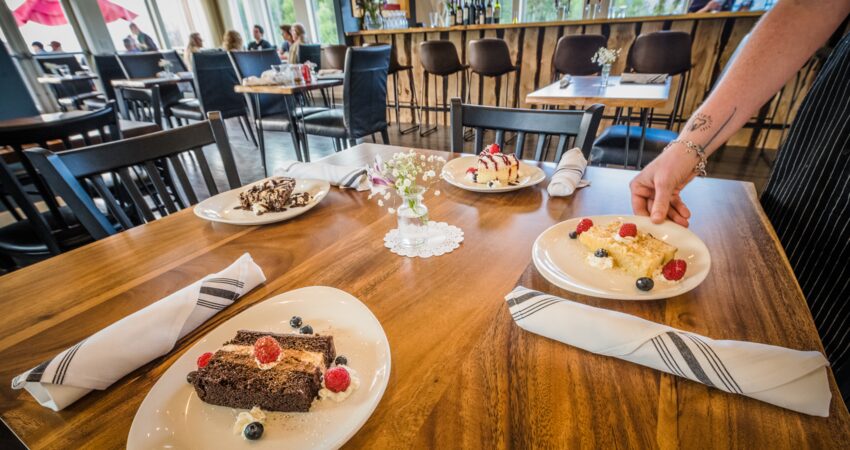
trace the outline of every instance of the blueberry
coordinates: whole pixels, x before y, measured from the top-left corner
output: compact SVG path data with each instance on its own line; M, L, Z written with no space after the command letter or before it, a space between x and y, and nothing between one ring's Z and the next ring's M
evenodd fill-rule
M304 326L299 329L301 330L299 330L301 334L313 334L313 328L309 325L304 325Z
M337 365L347 365L347 358L344 356L340 355L335 358L334 363Z
M609 256L609 255L606 249L600 248L595 251L594 256L601 258L604 258Z
M290 326L293 328L299 328L302 324L302 319L298 316L293 316L290 320Z
M569 233L569 237L572 239L577 239L577 233L576 231L572 231Z
M652 290L654 286L654 281L650 278L646 277L642 277L636 280L636 287L640 290L644 291L648 291Z
M260 438L264 432L264 428L262 424L258 422L252 422L245 426L243 431L244 437L249 440L256 440Z

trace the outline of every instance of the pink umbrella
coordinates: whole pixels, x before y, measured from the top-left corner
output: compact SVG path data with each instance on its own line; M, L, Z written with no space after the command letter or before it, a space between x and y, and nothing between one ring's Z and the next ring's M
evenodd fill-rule
M14 11L14 16L19 26L31 21L50 26L54 26L67 24L67 19L63 11L59 0L26 0L23 4ZM107 0L97 0L104 18L107 23L122 19L130 21L137 17L137 14L127 9L113 3Z

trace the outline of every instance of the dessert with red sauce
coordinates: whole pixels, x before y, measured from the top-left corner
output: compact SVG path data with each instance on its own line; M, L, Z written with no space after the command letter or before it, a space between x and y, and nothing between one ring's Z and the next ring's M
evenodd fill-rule
M475 183L486 185L489 187L499 187L517 184L519 176L519 162L514 154L506 155L502 153L498 144L490 144L479 156L476 166L470 167L467 171L467 179Z

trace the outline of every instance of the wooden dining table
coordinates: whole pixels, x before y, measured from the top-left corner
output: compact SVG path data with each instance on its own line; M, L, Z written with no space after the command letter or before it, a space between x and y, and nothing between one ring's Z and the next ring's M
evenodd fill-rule
M352 294L372 310L386 332L393 357L389 383L377 409L345 446L351 448L719 448L821 449L850 447L850 416L830 372L829 381L833 395L828 418L805 415L620 360L597 355L524 331L513 322L504 298L517 284L715 338L760 342L803 350L823 351L809 310L786 257L750 183L702 178L694 180L681 194L692 210L691 230L706 243L713 261L706 281L687 294L659 301L611 301L561 291L542 278L531 262L531 246L541 231L568 218L590 215L631 213L628 183L635 172L592 167L585 174L591 184L569 197L554 198L545 193L546 183L504 194L477 194L440 182L441 195L427 197L431 219L462 227L466 237L454 252L427 259L400 257L384 248L383 236L397 224L395 218L360 191L332 189L324 201L305 214L282 223L244 227L207 222L187 210L110 237L0 278L0 380L0 418L31 448L124 448L136 410L156 381L191 345L229 318L274 295L307 286L331 286ZM244 252L249 252L265 273L267 281L182 339L170 353L139 368L103 391L94 391L58 413L38 405L27 392L11 390L9 380L108 325L233 262ZM362 165L407 149L373 144L362 144L324 159L324 163ZM534 163L551 176L552 163ZM244 444L234 436L233 449Z

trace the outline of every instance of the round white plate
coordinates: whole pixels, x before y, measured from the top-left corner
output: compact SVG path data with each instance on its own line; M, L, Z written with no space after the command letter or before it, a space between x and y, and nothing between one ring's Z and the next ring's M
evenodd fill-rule
M550 227L537 238L532 248L532 258L536 268L548 281L566 290L580 294L602 298L622 300L652 300L668 298L683 294L697 287L706 277L710 269L711 259L708 249L699 237L688 229L669 221L659 225L653 224L648 217L636 216L585 216L592 220L595 226L605 226L614 221L635 223L639 230L651 233L655 237L678 248L675 258L687 261L687 270L684 278L676 284L656 280L653 290L646 292L638 290L635 285L636 278L618 269L602 270L589 265L584 261L589 251L576 239L570 239L569 234L583 217L573 218Z
M449 183L462 189L476 192L495 193L512 191L535 185L545 180L545 173L538 167L519 162L519 175L518 184L491 188L484 184L475 183L466 178L466 173L469 168L477 166L478 156L472 155L452 159L445 164L442 170L442 177Z
M235 189L215 195L197 204L194 208L194 213L200 218L212 221L237 225L260 225L284 221L300 215L310 210L325 198L330 189L330 184L326 181L314 179L297 179L293 194L306 192L310 194L312 198L311 202L302 207L291 207L282 212L267 212L257 216L251 211L235 208L240 205L239 194L247 190L252 186L263 182L263 180Z
M353 436L371 415L382 397L389 379L391 362L388 340L379 322L366 306L348 293L329 287L307 287L282 294L262 302L233 317L205 336L175 362L155 384L137 411L128 436L127 449L167 448L172 449L273 449L290 448L295 449L338 448ZM255 441L248 441L232 431L239 410L205 403L198 398L193 387L185 381L187 374L196 368L197 357L205 352L213 352L242 329L267 331L280 333L293 332L288 320L295 315L302 317L305 324L311 325L316 333L333 336L337 354L348 357L348 365L356 371L361 383L348 399L338 403L328 400L315 400L310 411L306 413L268 412L263 437Z

